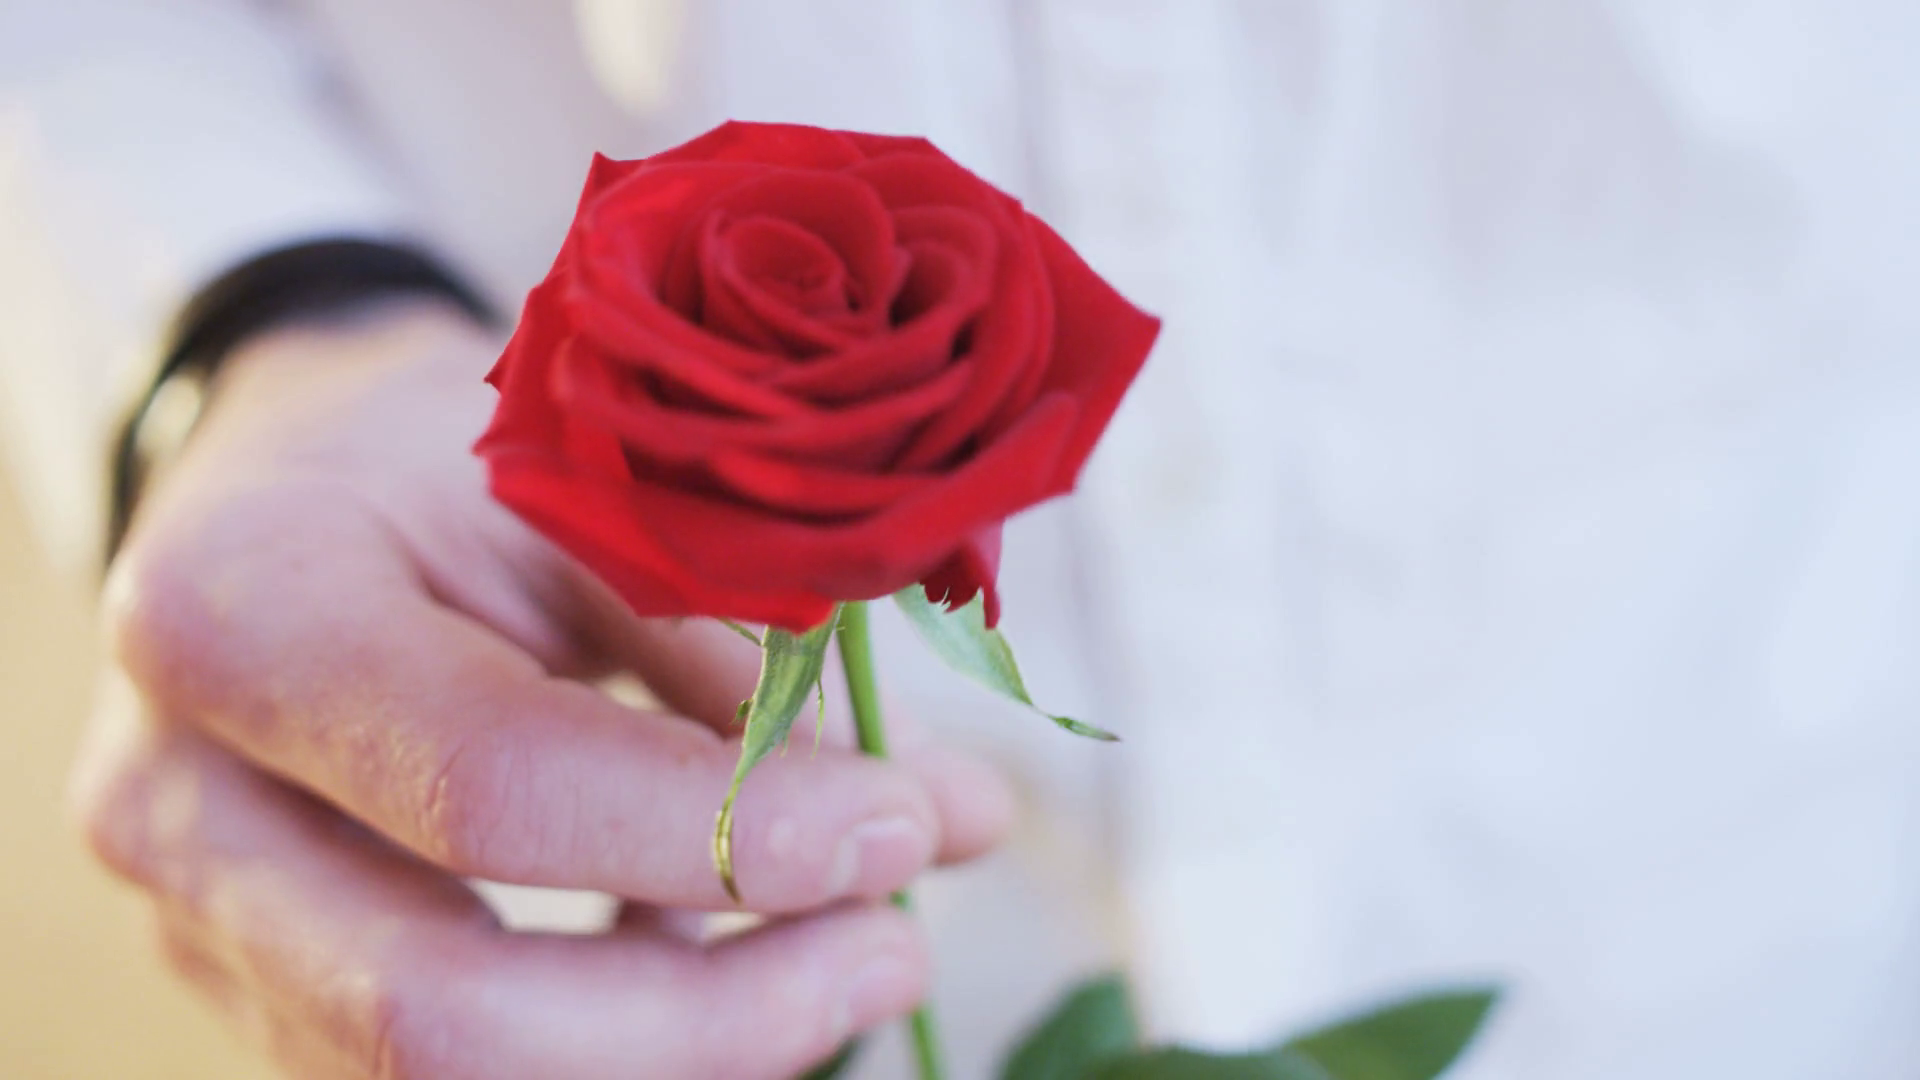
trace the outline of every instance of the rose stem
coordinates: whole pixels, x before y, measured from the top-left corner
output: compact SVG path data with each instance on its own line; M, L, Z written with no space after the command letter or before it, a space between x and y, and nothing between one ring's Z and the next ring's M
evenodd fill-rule
M887 757L886 738L872 659L867 604L863 600L842 605L837 633L838 643L856 727L859 747L863 753L878 758ZM931 1007L923 1003L912 1015L910 1024L920 1080L942 1080L945 1074ZM911 899L906 889L893 895L894 904L904 910L911 910Z

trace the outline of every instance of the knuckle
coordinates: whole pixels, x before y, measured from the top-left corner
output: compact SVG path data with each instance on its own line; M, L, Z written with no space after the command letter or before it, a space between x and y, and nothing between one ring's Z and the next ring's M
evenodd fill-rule
M149 828L150 780L147 769L125 759L100 763L90 769L84 783L76 784L73 796L73 817L89 852L116 876L139 885L149 883L152 878L154 839Z
M364 1006L364 1043L361 1054L370 1080L432 1080L449 1075L453 1051L478 1030L477 1026L462 1024L457 1003L465 996L455 993L429 992L413 964L389 964L370 981Z
M166 968L178 979L202 991L211 992L225 987L220 965L189 929L176 919L162 916L155 921L155 947Z
M205 507L185 508L134 537L110 571L102 605L110 654L148 692L162 701L217 703L258 655L259 637L270 623L262 617L273 608L260 602L264 595L287 599L316 588L310 571L324 559L323 538L301 518L300 491L271 488L226 493Z
M666 1075L741 1078L792 1076L832 1054L846 1033L840 1029L829 994L821 994L815 982L783 973L756 980L753 986L741 987L737 973L730 977L689 955L675 977L661 985L674 988L676 1009L670 1019L677 1036L677 1059Z
M535 793L541 787L535 774L538 760L535 748L509 731L497 727L467 733L446 752L428 786L419 828L424 854L439 865L460 875L515 881L530 877L544 862L549 839L534 816Z
M146 847L137 835L140 830L129 827L130 819L101 807L89 805L81 818L82 833L89 851L98 862L121 879L137 883L146 879Z
M187 545L158 539L129 551L115 563L109 577L102 606L110 654L145 687L162 692L199 667L202 654L214 628L200 560Z
M70 817L87 849L109 872L145 892L177 914L203 910L210 878L205 840L208 817L207 786L214 778L192 735L154 722L120 678L109 681L72 770L67 790Z

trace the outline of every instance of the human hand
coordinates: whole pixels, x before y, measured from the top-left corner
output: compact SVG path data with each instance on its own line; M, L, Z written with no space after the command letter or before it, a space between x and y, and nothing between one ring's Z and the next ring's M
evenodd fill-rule
M104 862L151 897L171 963L292 1075L323 1080L415 1078L792 1077L847 1035L908 1011L923 993L927 961L911 921L875 902L933 862L969 858L994 844L1011 819L1007 789L982 765L923 743L884 763L833 747L767 762L739 800L733 846L740 885L754 911L785 917L723 943L701 944L674 932L674 911L731 908L710 862L709 835L737 753L721 739L757 670L753 647L712 624L639 621L576 565L492 502L468 448L492 405L481 377L498 344L450 312L412 303L263 334L229 358L207 417L182 459L151 492L109 582L105 610L113 656L104 698L76 770L76 796L90 841ZM606 891L631 902L610 932L597 938L506 933L460 878ZM623 670L644 680L664 708L636 712L588 681Z

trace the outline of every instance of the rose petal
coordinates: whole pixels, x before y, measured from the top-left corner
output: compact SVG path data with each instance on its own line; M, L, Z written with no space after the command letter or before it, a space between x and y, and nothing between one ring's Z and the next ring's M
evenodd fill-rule
M971 345L965 356L974 363L974 378L956 402L913 437L898 462L898 468L917 470L937 467L964 450L970 441L977 442L988 420L1007 406L1010 394L1034 368L1046 366L1049 342L1035 341L1035 327L1044 310L1039 298L1050 286L1027 246L1009 241L999 248L1000 257L994 272L994 296L974 324ZM1007 235L1010 240L1021 238L1021 230L1010 226Z
M1078 426L1063 451L1053 489L1057 494L1072 490L1081 469L1145 361L1158 334L1161 320L1133 306L1087 265L1060 236L1038 218L1030 218L1032 232L1053 284L1056 317L1052 360L1040 391L1042 395L1061 390L1072 395L1082 406Z
M953 366L953 343L964 324L978 308L952 302L920 318L900 332L862 340L843 351L790 367L766 379L766 386L809 401L822 408L855 404L877 395L900 393L935 376Z
M528 293L517 328L485 380L501 393L486 430L474 447L483 456L497 447L511 443L550 443L558 440L562 429L561 419L546 390L546 370L567 335L558 297L568 284L567 275L559 269Z
M851 470L816 463L791 461L735 450L725 450L716 454L704 464L721 489L745 501L805 519L836 520L875 513L940 479L938 475Z
M772 171L729 190L713 203L713 210L738 218L766 216L788 221L820 237L839 254L851 276L857 309L868 310L870 302L885 295L897 277L897 245L892 216L871 187L843 173L805 172L783 169Z
M1024 254L1032 274L1047 281L1047 287L1034 289L1031 294L1034 304L1031 328L1031 347L1034 358L1045 358L1045 362L1034 362L1023 366L1019 380L1003 401L999 410L981 428L981 437L988 439L997 438L1020 414L1040 391L1053 360L1056 312L1052 281L1047 275L1037 239L1031 233L1031 217L1021 212L1021 230L1026 239Z
M724 232L725 249L718 253L725 272L740 283L784 301L784 305L809 318L824 319L846 314L851 309L846 267L832 247L813 234L786 220L761 216L736 221Z
M580 200L581 205L595 198L609 188L651 163L648 159L632 160L621 160L610 158L596 152L593 156Z
M933 156L943 158L947 156L928 140L917 136L900 136L854 132L840 132L844 137L868 158L875 158L893 154L913 154Z
M765 623L796 631L814 627L830 615L837 601L825 595L792 589L736 589L692 572L671 558L656 541L655 532L668 524L646 518L644 508L630 496L627 486L595 480L572 471L566 459L518 446L489 460L490 488L493 495L609 585L640 616L680 616L696 614Z
M769 387L823 404L859 399L921 381L953 362L953 345L964 324L985 306L991 295L991 261L998 246L990 226L967 211L947 206L909 209L895 216L900 237L915 256L902 292L917 288L935 299L931 308L919 309L927 300L919 297L897 301L895 305L914 309L915 317L889 334L775 373L766 381ZM968 268L984 264L989 269L974 271Z
M947 264L942 279L931 285L923 279L925 267L913 265L891 307L894 324L904 325L937 304L948 293L960 290L966 303L984 304L993 291L1000 247L992 222L975 213L956 207L935 206L910 208L897 212L895 218L900 243L921 262L921 253L936 249Z
M794 168L834 169L857 163L866 156L849 134L805 125L728 121L711 131L688 142L645 159L647 165L660 165L693 161L739 161Z
M581 240L584 264L603 275L606 284L655 295L667 260L691 221L700 221L721 197L746 184L773 174L776 170L754 163L704 163L652 166L630 172L586 201L571 234Z
M618 481L628 476L624 452L616 439L572 420L559 407L554 389L578 354L573 337L567 333L563 309L555 297L567 287L570 275L564 264L530 293L519 326L487 380L501 391L500 401L486 431L475 444L474 451L489 461L528 446L551 447L575 463L574 469Z
M697 221L721 194L769 170L759 165L696 163L642 170L629 175L583 211L567 243L573 249L581 299L575 304L574 315L584 330L603 338L617 355L621 347L614 344L631 327L647 336L646 354L668 349L682 349L743 375L765 374L779 361L704 330L665 300L666 279L675 275L675 262L692 263L683 241L689 214Z
M833 463L849 468L876 467L891 457L912 429L956 399L971 374L963 363L947 370L938 377L904 391L837 410L819 410L796 416L771 419L730 417L677 411L641 395L621 394L604 372L585 366L568 370L571 377L556 388L556 399L569 414L619 437L628 450L663 465L694 464L729 449L749 450L797 460Z
M938 244L954 250L972 267L984 273L992 271L1001 244L995 232L996 221L991 217L963 207L931 205L892 210L897 235L901 243L925 243Z
M845 169L843 174L858 178L871 187L885 205L896 212L911 207L943 205L1004 212L998 204L998 192L968 170L937 151L933 154L894 154L873 158Z
M577 359L556 295L569 283L564 266L530 294L519 327L488 380L503 391L494 418L474 449L487 461L490 487L496 497L608 583L641 615L681 615L700 612L804 628L825 619L833 604L826 597L756 590L749 594L733 593L693 577L670 561L652 540L646 522L637 521L624 492L632 483L616 438L568 419L557 406L549 385Z
M846 269L837 252L822 239L793 223L763 216L730 223L716 218L709 222L700 260L705 295L704 324L769 350L795 357L808 357L858 340L845 324L852 322L846 287ZM790 287L782 293L780 273L809 272L775 262L809 257L817 262L819 279L809 288Z
M931 601L945 604L950 612L967 604L977 595L984 593L984 622L989 629L996 627L1001 613L996 584L1002 541L1001 527L998 523L975 533L950 557L920 582Z
M1056 469L1058 451L1075 427L1077 407L1067 394L1047 396L1001 440L956 472L871 517L844 523L807 523L756 508L640 481L631 490L641 518L660 523L658 541L691 574L738 590L798 588L844 599L866 599L886 595L927 575L954 552L954 538L969 536L1040 500Z
M669 335L656 333L635 321L631 315L582 290L572 289L566 295L567 316L578 326L581 339L596 350L603 364L610 369L654 375L691 394L705 411L764 417L798 416L814 411L808 403L739 374L733 365L715 364L709 352L672 341Z

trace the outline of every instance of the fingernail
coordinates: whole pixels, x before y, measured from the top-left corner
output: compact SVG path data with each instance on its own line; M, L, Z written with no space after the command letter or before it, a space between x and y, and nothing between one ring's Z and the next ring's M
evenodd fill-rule
M854 895L875 896L903 884L926 865L932 854L932 839L923 825L913 818L899 816L878 819L861 824L850 831L837 848L829 871L828 894L836 898Z
M833 1018L836 1038L842 1038L857 1030L863 1030L902 1012L909 1006L918 987L911 967L897 956L882 956L869 961L854 974Z

